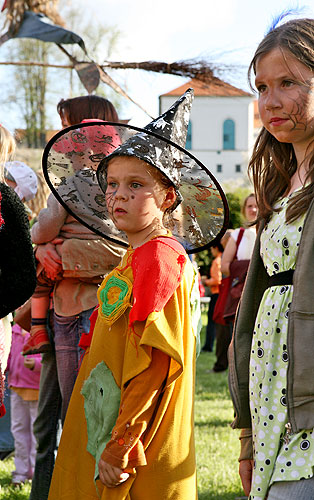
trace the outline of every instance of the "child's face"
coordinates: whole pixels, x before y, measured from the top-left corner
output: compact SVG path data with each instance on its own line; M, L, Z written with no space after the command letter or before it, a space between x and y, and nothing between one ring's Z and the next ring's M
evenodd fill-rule
M163 220L164 210L169 207L173 203L175 196L173 188L164 188L156 176L154 169L144 162L134 157L121 156L113 158L109 163L107 169L107 179L106 200L109 213L116 227L126 233L130 243L133 247L138 246L144 242L148 236L164 228L162 220Z
M304 65L290 53L277 48L258 58L256 66L256 86L259 92L259 111L263 125L278 141L292 144L295 150L305 151L314 136L314 74L308 67Z

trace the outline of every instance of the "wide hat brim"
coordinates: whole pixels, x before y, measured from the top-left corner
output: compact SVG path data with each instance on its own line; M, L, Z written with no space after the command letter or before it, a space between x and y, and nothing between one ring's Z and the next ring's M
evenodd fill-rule
M52 192L68 213L96 234L122 246L127 247L128 241L124 232L118 230L110 218L106 206L105 196L107 156L115 157L122 148L118 148L135 135L144 137L146 143L159 143L163 151L170 149L172 154L177 152L178 161L176 167L180 174L174 185L182 200L172 213L167 224L173 235L184 247L188 253L195 253L212 246L221 239L228 226L229 212L227 201L221 186L205 165L203 164L188 151L166 138L156 133L130 125L110 122L102 122L98 120L72 126L60 131L48 142L43 155L43 170L45 178ZM167 171L162 171L162 166L154 164L148 155L146 160L139 146L138 154L130 149L129 156L136 156L157 168L167 176ZM124 150L123 155L128 156L128 151Z

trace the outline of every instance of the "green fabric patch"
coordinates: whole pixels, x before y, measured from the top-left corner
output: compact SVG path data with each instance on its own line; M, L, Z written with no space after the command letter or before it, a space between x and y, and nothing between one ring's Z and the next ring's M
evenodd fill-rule
M98 465L101 455L110 439L112 431L117 419L119 411L121 392L115 381L113 376L106 364L102 361L91 371L89 377L84 383L81 392L84 398L84 405L88 437L87 451L94 457L96 462L94 480L98 479Z
M111 276L108 280L104 288L100 292L100 298L102 302L102 312L104 316L109 317L123 305L123 302L127 294L128 294L129 288L126 282L120 279L115 276Z

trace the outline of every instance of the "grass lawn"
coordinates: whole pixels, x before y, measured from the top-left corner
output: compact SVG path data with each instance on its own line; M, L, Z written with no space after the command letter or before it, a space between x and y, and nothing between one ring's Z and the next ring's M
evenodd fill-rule
M209 373L215 361L214 353L201 353L197 361L195 417L195 427L198 476L199 500L233 500L237 497L242 497L243 493L238 475L238 464L237 459L239 448L238 431L233 431L229 425L232 420L233 414L227 386L227 373ZM0 500L27 500L30 493L30 484L25 485L20 489L14 489L10 484L10 476L14 466L13 458L0 463ZM204 336L204 330L201 335Z

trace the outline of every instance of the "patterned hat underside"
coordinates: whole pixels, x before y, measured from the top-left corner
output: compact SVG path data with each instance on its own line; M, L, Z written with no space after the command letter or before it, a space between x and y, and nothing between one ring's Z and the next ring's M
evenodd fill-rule
M58 134L45 151L43 162L46 179L53 193L70 214L99 235L125 246L127 245L126 235L115 227L107 212L104 192L99 185L98 179L104 191L106 186L106 158L118 148L120 144L130 139L139 129L128 126L110 124L102 125L98 123L81 125L67 129ZM141 142L131 140L132 147L126 155L135 156L155 166L171 180L179 191L183 200L170 215L167 225L174 235L191 254L208 245L219 236L226 224L227 203L219 184L203 165L188 152L177 148L174 144L141 129ZM96 170L102 159L102 165L96 176ZM168 158L172 158L172 165L169 164ZM174 170L173 160L176 164ZM148 152L147 147L152 149Z

